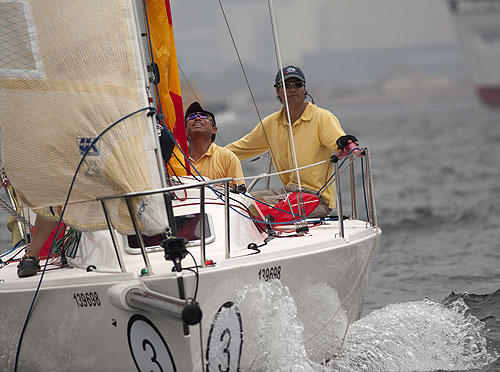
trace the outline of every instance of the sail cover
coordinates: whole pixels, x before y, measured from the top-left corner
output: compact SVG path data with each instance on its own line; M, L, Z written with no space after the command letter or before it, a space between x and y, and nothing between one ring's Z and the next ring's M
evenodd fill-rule
M107 227L101 204L94 198L162 187L156 151L157 140L154 126L146 111L141 111L118 123L101 136L99 141L91 146L93 140L118 120L149 105L145 88L148 84L139 42L139 34L132 0L0 0L0 124L2 132L2 158L6 173L21 199L28 207L47 217L58 218L67 197L73 177L84 152L89 150L77 174L63 221L71 226L84 231L100 230ZM162 204L162 196L136 197L133 203L140 229L147 234L157 233L166 228L165 208ZM133 231L125 200L119 199L109 203L111 217L114 227L124 234Z

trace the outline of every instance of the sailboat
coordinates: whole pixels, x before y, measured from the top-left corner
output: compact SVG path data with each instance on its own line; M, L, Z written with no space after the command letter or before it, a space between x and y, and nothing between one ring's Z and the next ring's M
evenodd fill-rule
M338 354L350 324L360 318L381 232L377 222L370 154L365 147L333 161L337 205L336 216L320 219L301 218L299 209L288 209L296 217L282 222L266 218L248 192L229 188L231 178L211 180L186 175L186 143L169 0L109 0L105 1L23 0L0 3L0 21L8 47L0 47L0 121L2 132L3 185L7 186L12 204L4 206L23 226L23 243L27 243L33 212L64 222L74 238L61 241L60 255L42 260L40 274L19 279L15 267L25 248L22 243L0 257L0 369L19 371L236 371L267 370L266 346L292 333L303 340L305 357L313 363L322 363ZM169 128L178 144L166 168L162 158L158 128ZM282 310L300 326L270 332L271 318ZM364 220L358 207L362 199L366 216Z

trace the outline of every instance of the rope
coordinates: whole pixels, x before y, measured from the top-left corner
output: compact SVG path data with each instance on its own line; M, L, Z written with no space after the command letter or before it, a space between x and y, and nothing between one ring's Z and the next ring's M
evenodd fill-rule
M360 157L362 156L358 154L353 154L353 153L356 149L359 150L359 148L357 148L352 150L351 151L342 161L339 166L339 177L349 168L345 168L347 167L342 168L343 164L348 160L349 161L348 165L352 164L355 158ZM332 174L322 187L317 191L316 195L320 195L324 193L335 181L335 172L332 173ZM365 148L361 150L360 150L360 154L367 149ZM350 156L352 153L353 155L352 157Z

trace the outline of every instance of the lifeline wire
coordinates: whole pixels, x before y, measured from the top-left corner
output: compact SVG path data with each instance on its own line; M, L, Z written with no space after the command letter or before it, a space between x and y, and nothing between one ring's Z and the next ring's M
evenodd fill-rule
M256 223L261 223L277 225L288 224L305 220L305 218L299 215L300 218L296 218L292 207L289 199L287 199L291 212L285 211L270 205L263 203L271 207L287 213L293 216L293 221L281 222L275 222L271 223L266 221L258 220L251 217L247 216L240 212L235 209L230 205L230 207L233 211L241 216L250 220ZM194 166L189 159L184 153L182 149L175 139L171 132L167 129L167 135L171 136L171 138L174 142L177 147L184 156L190 165L196 172L202 180L206 180L204 178ZM324 160L319 162L294 169L277 172L267 175L269 176L281 174L290 172L311 167L325 163L328 160ZM222 195L217 193L212 187L213 186L208 186L218 197L223 203L224 201ZM241 180L250 179L262 176L261 174L257 176L252 176L233 179L236 180ZM157 118L161 121L162 125L166 127L162 117L160 116ZM196 178L181 162L179 163L192 175ZM251 197L246 193L245 196L255 200L258 200ZM339 167L340 168L345 161L345 158ZM153 108L150 108L154 111L157 111ZM284 194L287 194L286 190Z
M335 171L333 173L321 188L316 193L316 195L321 195L327 189L332 185L335 180L336 179L333 179L335 175ZM364 151L356 147L357 148L352 149L343 160L339 166L339 169L340 169L345 162L349 157L355 150ZM354 160L352 159L349 161L351 162ZM339 171L339 173L343 173L340 170ZM353 156L358 157L356 154Z
M290 224L296 222L303 221L305 218L299 215L299 219L295 218L295 214L293 213L293 209L288 198L289 207L290 205L291 212L285 211L270 205L262 203L273 208L287 213L292 215L294 219L293 221L281 222L269 222L255 219L245 215L235 209L230 205L230 207L233 211L241 216L250 220L257 223L262 223L275 225L279 225ZM190 165L204 181L204 178L185 155L182 149L177 142L169 130L167 130L168 135L172 136L172 139L177 147L186 158ZM323 161L298 168L296 169L302 169L312 167L317 165L322 164L328 160L323 160ZM222 202L224 202L222 195L217 193L211 186L206 186L209 188L215 193ZM294 170L284 170L286 171L277 172L269 175L269 176L296 171ZM240 180L249 179L261 176L261 175L257 176L252 176L234 179L235 180ZM196 178L181 162L180 163L183 167ZM159 119L162 123L162 125L165 125L162 118L160 116ZM247 194L244 195L254 200L258 200L251 197Z
M202 180L206 180L204 178L194 166L189 159L184 153L182 149L173 136L171 132L167 129L167 135L170 135L176 146L181 152L183 154L190 165L196 172ZM236 210L230 205L231 209L238 214L252 221L259 223L268 223L265 221L260 221L247 216ZM304 220L304 218L296 219L293 213L293 209L289 200L288 201L289 205L292 212L291 213L294 217L294 223L299 221ZM220 200L224 202L221 195L218 195L212 187L213 186L206 186L209 188L217 195ZM165 124L162 117L158 117L161 122L165 127ZM276 222L272 224L289 224L292 222L280 223L276 223ZM305 167L313 166L321 163L322 162L311 165ZM285 173L290 171L286 170L288 171L278 172L279 173ZM155 111L157 111L153 108L149 108ZM186 170L188 169L183 165Z

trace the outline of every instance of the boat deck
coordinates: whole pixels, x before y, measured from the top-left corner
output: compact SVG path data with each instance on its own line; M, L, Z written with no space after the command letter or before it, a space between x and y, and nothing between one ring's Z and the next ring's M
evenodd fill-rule
M326 222L325 224L312 227L308 233L302 236L289 232L285 232L271 240L266 244L258 247L258 251L251 249L239 249L231 252L231 259L225 259L225 244L224 239L217 239L212 243L206 244L206 260L211 260L214 264L198 270L211 270L215 268L223 268L264 261L270 261L288 256L309 254L313 251L344 247L373 236L379 231L364 221L356 220L344 220L344 232L345 238L340 237L337 221ZM122 254L126 272L122 273L118 269L114 272L87 271L83 268L69 266L61 268L59 264L48 264L44 276L42 286L55 286L82 283L129 280L140 277L145 265L142 255L137 248L137 254L126 253L122 248ZM17 278L17 262L11 262L0 269L0 291L5 290L32 289L37 286L41 278L41 271L36 276L24 278ZM154 275L175 275L172 271L172 262L165 261L163 249L159 246L155 252L148 252L148 256ZM200 245L187 248L199 265L201 256ZM182 261L183 267L194 267L193 259L189 255ZM282 230L293 229L293 225L281 228ZM44 261L39 262L43 270Z

